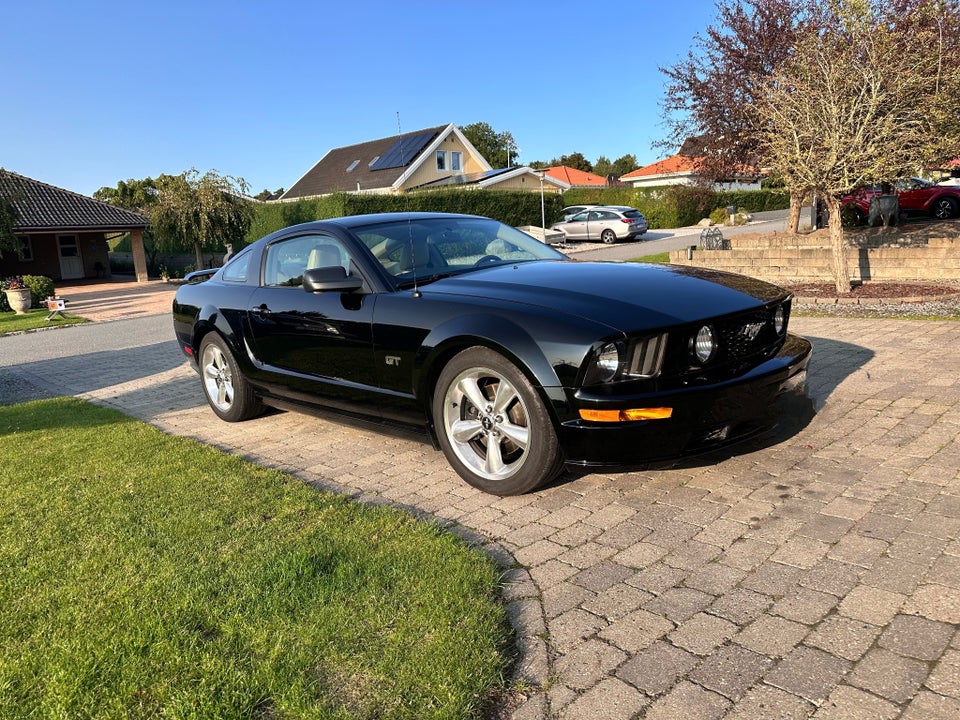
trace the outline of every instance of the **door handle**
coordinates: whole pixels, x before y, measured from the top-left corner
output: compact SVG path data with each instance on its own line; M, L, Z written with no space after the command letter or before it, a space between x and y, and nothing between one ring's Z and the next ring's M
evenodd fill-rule
M255 315L258 317L264 318L272 314L269 308L266 304L262 304L259 306L250 309L251 314Z

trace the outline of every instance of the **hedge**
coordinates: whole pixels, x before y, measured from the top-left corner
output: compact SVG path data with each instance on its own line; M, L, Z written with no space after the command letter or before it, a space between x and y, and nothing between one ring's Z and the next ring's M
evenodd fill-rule
M287 202L274 202L257 205L252 223L244 241L248 244L267 234L291 225L314 220L371 213L392 212L447 212L473 214L491 217L513 226L541 226L541 197L540 192L450 189L396 194L337 194L316 198L303 199ZM547 224L559 219L565 198L555 194L542 196Z
M541 226L541 196L539 192L452 188L399 194L353 194L343 193L284 202L260 203L254 206L253 219L241 247L282 228L309 221L369 213L414 211L467 213L491 217L513 226ZM616 187L572 189L561 195L552 193L543 195L543 208L547 226L562 219L562 208L569 205L586 204L623 205L634 207L643 212L651 229L693 226L716 209L732 205L750 212L789 208L789 195L782 190L718 191L705 187L673 185L645 188Z

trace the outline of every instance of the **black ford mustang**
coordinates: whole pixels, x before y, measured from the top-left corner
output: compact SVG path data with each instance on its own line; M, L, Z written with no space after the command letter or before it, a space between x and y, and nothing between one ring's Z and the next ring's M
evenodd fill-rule
M787 331L792 298L778 287L746 277L707 270L634 264L577 262L513 228L487 218L452 214L404 213L348 217L287 227L245 248L220 269L199 273L177 291L173 304L174 329L183 352L197 365L209 406L225 421L239 421L259 414L265 404L286 408L338 410L384 421L426 426L458 474L478 488L501 495L524 493L553 478L564 464L583 467L635 465L711 449L767 429L774 421L774 402L781 393L802 388L812 345Z

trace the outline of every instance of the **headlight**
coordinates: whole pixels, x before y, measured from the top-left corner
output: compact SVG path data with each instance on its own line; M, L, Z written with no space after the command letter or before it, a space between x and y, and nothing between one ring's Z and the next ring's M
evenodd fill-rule
M604 383L648 379L659 375L664 359L668 335L662 334L638 338L626 341L614 341L606 343L599 348L593 356L582 384L587 387Z
M705 325L699 329L691 344L691 351L694 357L701 365L705 364L711 360L715 354L717 348L716 337L712 327Z
M596 357L595 364L597 371L597 379L603 382L608 382L615 377L620 367L620 351L617 343L608 343L601 348Z
M781 305L776 308L773 319L774 328L777 335L782 334L785 328L786 322L786 314L783 306Z

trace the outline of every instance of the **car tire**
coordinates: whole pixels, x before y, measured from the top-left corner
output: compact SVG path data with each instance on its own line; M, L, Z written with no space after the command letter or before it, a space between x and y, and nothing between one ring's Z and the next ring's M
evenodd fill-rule
M249 382L243 375L235 359L221 336L215 333L209 333L201 342L199 356L199 367L203 390L210 407L218 417L229 422L236 422L246 420L261 414L264 408Z
M487 348L473 347L459 353L442 369L433 393L433 417L440 446L452 467L469 484L483 491L502 496L525 493L553 479L561 468L562 458L553 422L542 399L524 374L505 357Z
M952 198L942 197L935 201L932 208L934 217L942 220L955 218L958 214L958 206L957 201Z
M601 240L606 244L613 244L617 242L617 237L614 231L609 229L605 229L601 234Z

